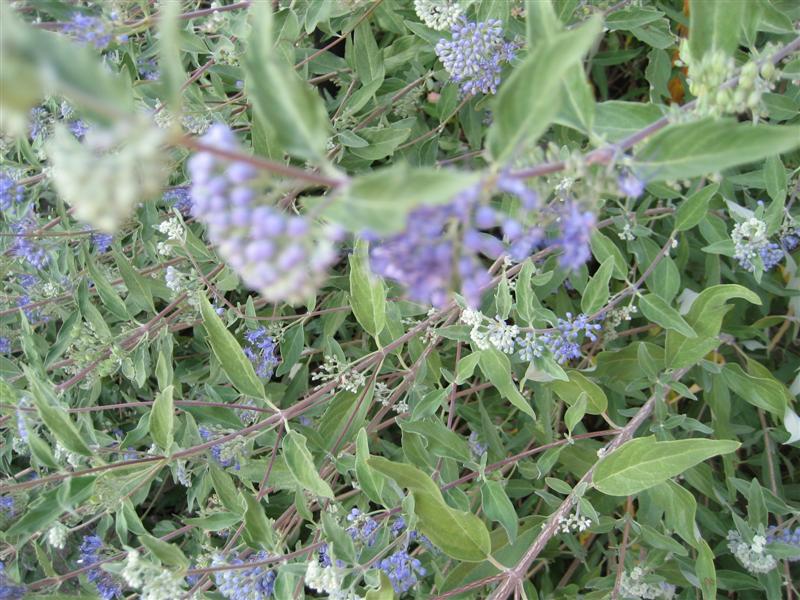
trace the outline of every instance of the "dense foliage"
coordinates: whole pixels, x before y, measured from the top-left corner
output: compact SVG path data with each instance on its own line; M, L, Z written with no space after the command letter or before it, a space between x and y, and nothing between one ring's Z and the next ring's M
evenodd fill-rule
M800 419L794 406L800 389L800 208L800 4L793 0L214 0L22 0L0 3L0 191L3 294L0 310L0 598L200 599L584 598L791 599L800 597Z

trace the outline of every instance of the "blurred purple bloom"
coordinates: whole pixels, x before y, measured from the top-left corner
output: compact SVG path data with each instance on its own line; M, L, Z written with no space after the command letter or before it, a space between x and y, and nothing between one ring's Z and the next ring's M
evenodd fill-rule
M619 176L618 181L618 187L621 195L632 198L639 198L644 192L645 186L645 182L639 179L631 172L627 171Z
M96 49L103 50L110 44L113 36L108 26L105 21L99 17L86 15L79 13L75 13L68 22L63 25L62 32L72 37L76 40L83 43L94 45Z
M192 214L206 225L209 239L218 246L219 253L236 271L250 288L257 290L270 301L300 302L310 296L323 281L329 267L336 259L334 241L338 238L334 227L318 232L313 232L311 223L301 216L291 216L271 206L256 204L256 195L252 187L257 174L255 168L247 163L222 160L210 153L201 152L193 156L189 162L192 184ZM239 150L235 136L227 126L216 123L202 138L204 143L228 150Z
M26 594L26 587L11 583L6 575L4 563L0 561L0 599L5 600L21 600Z
M190 214L192 207L191 193L188 187L178 187L166 191L163 195L163 201L168 204L174 207L185 216Z
M18 204L24 201L25 190L24 186L17 184L5 171L0 174L0 210L6 211L15 204Z
M564 269L577 270L588 261L591 256L590 244L590 237L596 223L596 216L591 211L581 211L579 206L575 203L571 203L561 217L561 230L559 244L563 250L559 262Z

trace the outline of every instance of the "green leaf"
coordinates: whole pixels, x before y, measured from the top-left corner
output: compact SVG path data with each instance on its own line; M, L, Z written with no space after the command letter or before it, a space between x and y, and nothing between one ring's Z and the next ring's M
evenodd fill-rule
M357 562L355 549L353 540L343 527L339 525L335 517L328 511L322 511L322 516L321 520L326 540L332 544L334 554L337 559L343 559L348 562L353 563Z
M159 80L161 84L163 97L167 99L167 105L173 114L179 114L182 100L181 87L186 78L181 59L181 50L179 45L180 29L180 22L179 17L181 10L180 2L164 2L160 7L158 24L159 76Z
M382 58L382 54L376 43L369 20L363 20L356 28L354 32L354 46L353 51L356 73L364 85L371 84L377 89L383 81L385 71Z
M620 280L624 280L627 273L627 265L624 257L620 249L606 236L598 230L594 230L591 235L590 241L592 252L596 259L603 264L610 259L613 263L613 277Z
M356 449L355 466L356 474L360 488L371 501L380 504L384 504L384 495L385 479L383 475L368 465L368 460L370 456L369 451L367 434L365 429L361 428L356 437Z
M754 376L744 372L740 366L734 363L729 363L723 366L722 375L723 380L731 390L744 400L753 405L769 412L781 420L784 416L787 404L783 386L776 380Z
M26 366L23 366L29 385L29 390L32 394L33 401L44 423L48 429L61 443L68 450L84 456L92 456L92 452L75 426L66 411L58 402L50 384L40 381L33 371Z
M731 2L727 0L690 0L689 7L690 20L689 31L689 49L693 59L698 61L708 52L719 50L730 56L737 47L746 2Z
M366 128L359 130L359 136L369 143L363 147L351 147L349 152L358 157L367 160L379 160L393 155L398 146L408 138L411 132L410 128L388 127Z
M787 178L786 171L780 157L776 156L771 156L766 159L764 167L764 177L768 194L777 203L781 203L785 200L787 192Z
M485 480L481 486L481 497L483 510L487 517L493 521L500 523L507 533L510 543L514 544L518 531L518 517L516 511L503 486L500 482L492 480Z
M151 553L157 557L162 564L180 569L185 569L189 567L190 562L178 546L159 539L149 535L139 535L139 540Z
M312 456L307 447L305 436L294 431L289 431L285 436L283 442L284 458L291 474L300 487L318 496L331 499L335 496L328 483L321 478L314 464Z
M598 464L593 480L595 488L608 495L619 496L633 495L674 477L697 464L711 457L732 452L739 448L740 443L728 440L692 439L658 442L653 435L628 441L605 458Z
M256 114L273 132L278 142L286 152L302 159L317 161L322 159L329 132L329 120L321 96L298 75L293 68L281 60L280 53L273 48L272 15L271 4L263 2L255 2L250 5L251 31L248 37L247 51L242 54L242 63L245 73L245 88L254 105Z
M414 491L423 492L432 495L441 494L438 487L429 476L419 469L413 466L407 464L390 461L382 457L370 457L367 461L368 465L372 468L392 479L401 487Z
M639 306L644 317L666 329L674 330L688 338L693 338L697 337L694 331L678 312L659 296L654 294L647 294L640 298Z
M610 279L615 266L615 261L613 257L607 257L598 269L594 276L590 279L585 288L581 300L581 311L587 314L593 314L603 306L607 301L610 295L609 286Z
M128 321L132 319L123 301L102 273L98 269L94 258L87 258L86 263L87 269L102 302L114 315L123 320Z
M199 298L201 313L211 347L231 383L243 394L257 398L264 398L263 386L252 365L234 336L230 333L205 296L200 293Z
M439 457L452 458L464 462L471 460L471 453L467 442L460 436L446 427L441 420L433 418L413 421L400 420L398 423L403 431L407 431L421 436L426 440L428 451Z
M694 193L681 203L676 212L675 227L676 231L684 231L690 229L699 223L706 215L709 202L719 188L719 184L713 183L706 186Z
M478 364L481 354L479 350L478 352L474 352L460 359L456 371L456 384L458 385L462 384L472 378L475 368Z
M493 384L504 398L508 400L516 407L531 418L535 418L535 414L528 401L524 398L515 385L511 375L511 365L509 359L504 353L492 348L480 351L479 363L482 371L487 379Z
M244 493L245 504L243 538L248 545L257 549L271 550L274 544L274 529L267 518L260 502L252 494Z
M130 263L125 256L115 250L113 254L123 280L128 290L129 294L128 299L134 303L134 305L140 309L155 313L155 308L151 289L145 277L139 274Z
M601 414L606 411L608 404L608 400L606 395L602 388L586 377L579 371L575 370L571 370L566 372L569 381L554 381L548 384L560 398L569 405L573 405L579 398L582 394L586 394L586 411L590 414Z
M474 514L453 509L445 504L437 490L436 495L420 491L412 492L414 500L414 511L418 519L418 530L429 538L433 544L453 559L470 562L478 562L484 560L491 551L491 546L489 533L482 521Z
M754 304L761 304L760 298L752 291L742 286L734 284L719 284L703 290L695 299L685 319L700 339L688 338L673 330L668 330L666 338L666 365L670 368L680 368L690 366L694 364L719 344L716 338L720 331L722 320L729 309L726 305L727 301L734 298L744 299Z
M391 582L387 575L382 571L379 572L380 582L380 587L377 589L369 589L366 594L365 600L394 600L396 596Z
M411 168L405 162L383 169L379 169L355 178L333 203L326 198L307 199L306 203L313 208L318 207L322 215L337 223L349 231L359 233L366 229L381 235L395 233L405 228L407 214L421 204L436 205L450 202L454 195L478 182L480 174L441 169Z
M350 265L350 295L353 312L357 320L368 334L376 338L384 328L386 323L386 290L382 280L371 273L369 266L368 251L368 242L358 240L349 259Z
M705 540L699 539L697 546L697 556L695 560L695 573L700 583L703 600L715 600L717 597L717 582L716 571L714 563L714 554L708 544Z
M650 138L636 155L634 168L638 176L649 181L663 181L690 178L716 172L742 164L753 163L775 154L789 151L800 146L800 126L755 125L737 122L732 119L706 119L700 121L670 125Z
M280 376L291 371L296 364L302 354L305 341L305 334L304 327L302 322L298 322L287 330L284 335L280 345L280 350L281 362L276 371L276 375Z
M173 386L169 385L158 393L152 407L149 418L149 430L153 440L165 453L169 453L173 443L174 419Z
M576 426L578 425L586 413L587 403L587 394L583 391L574 402L569 406L564 415L564 422L568 432L571 435Z
M472 513L459 511L446 504L438 487L426 473L408 464L393 462L381 457L372 457L367 461L369 466L395 480L402 487L409 489L413 497L415 514L418 519L417 529L448 555L458 560L478 562L486 558L490 551L490 542L489 533L482 521Z
M590 18L582 25L570 31L562 32L540 40L520 65L516 67L509 78L503 83L493 103L494 120L487 133L487 147L496 163L505 163L511 155L523 147L533 145L554 120L559 109L559 97L564 77L573 66L579 65L583 57L592 45L600 32L602 24L600 18Z
M214 489L222 504L226 508L236 514L242 515L243 511L240 494L237 491L232 479L229 474L212 462L208 462L208 466L210 475Z

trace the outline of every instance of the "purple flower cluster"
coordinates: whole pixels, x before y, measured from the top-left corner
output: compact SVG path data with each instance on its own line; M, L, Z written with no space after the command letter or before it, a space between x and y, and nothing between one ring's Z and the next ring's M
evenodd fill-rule
M6 495L4 496L0 496L0 513L6 518L13 518L16 514L16 504L14 498L11 496Z
M41 242L31 235L39 226L30 214L12 225L12 230L17 236L12 247L12 251L13 255L27 262L36 269L41 269L45 267L49 261L50 257L44 246Z
M156 59L154 58L147 59L140 57L137 61L137 69L140 77L149 81L154 81L160 79L160 73Z
M639 179L630 171L627 171L618 177L618 187L621 195L632 198L639 198L644 192L645 186L645 182Z
M591 211L582 211L576 203L571 203L561 216L559 245L563 249L560 258L560 263L563 268L571 270L577 270L591 258L590 242L591 234L596 224L596 217Z
M78 563L84 566L94 566L87 572L87 579L95 585L102 600L109 600L122 597L122 586L114 580L111 574L101 568L97 564L101 560L100 555L100 551L103 545L102 541L97 535L89 535L84 537L79 549L80 555Z
M103 50L111 43L113 36L108 24L100 17L93 16L75 13L68 22L63 25L62 32L72 37L76 40L83 43L94 45L96 49Z
M6 574L4 563L0 561L0 599L5 600L21 600L26 595L26 588L23 586L17 585L11 582Z
M374 544L379 526L375 520L363 513L357 508L353 508L346 518L348 522L353 524L345 530L355 542L357 541L370 546Z
M185 216L190 214L192 209L192 201L190 191L188 187L177 187L166 191L163 195L163 201L177 209L179 212Z
M480 185L462 191L449 204L437 206L421 206L409 214L405 230L373 246L370 253L371 267L376 274L393 279L404 285L410 298L434 306L442 306L447 300L453 280L457 276L461 284L460 291L469 305L475 307L479 305L482 291L490 282L490 276L480 261L480 255L495 259L506 253L512 260L521 261L528 257L541 241L541 231L537 228L529 228L487 205L479 203ZM537 205L536 193L509 179L501 179L497 187L519 196L524 209L529 210ZM488 232L497 229L501 232L502 239Z
M91 241L94 248L97 253L101 254L106 253L109 249L113 241L113 235L109 234L101 233L93 233L91 236Z
M237 449L231 444L217 444L211 447L211 456L221 467L226 468L233 466L234 470L239 470L241 466L238 455ZM207 427L201 426L198 430L200 435L204 442L208 442L216 438L216 433Z
M595 342L597 338L594 332L598 331L602 328L601 324L593 324L585 314L579 314L573 318L572 313L566 312L566 319L558 319L556 331L544 334L541 339L551 352L558 363L563 364L573 359L581 358L580 346L584 337Z
M214 572L214 578L218 591L228 600L265 600L273 595L276 576L274 572L263 566L258 566L242 569L228 569ZM212 562L212 566L221 566L226 564L239 565L267 560L269 556L266 552L260 551L246 561L237 557L226 563L220 555L215 556Z
M11 341L8 337L4 336L0 336L0 354L10 354L12 350L12 346Z
M0 174L0 210L6 211L15 204L23 202L25 194L25 187L17 184L5 171Z
M471 22L462 17L452 30L452 40L440 39L435 48L435 52L454 81L458 83L463 94L495 94L501 81L502 64L513 59L515 55L515 45L504 40L501 21L494 19L484 22Z
M409 555L407 550L399 550L379 562L378 566L388 577L396 593L401 594L405 593L417 583L419 577L424 577L427 573L426 569L422 566L419 560Z
M315 239L309 222L301 216L290 216L271 206L257 205L253 184L257 174L255 169L247 163L221 160L212 153L200 152L188 161L192 182L192 214L206 225L209 239L218 246L219 253L236 271L250 288L257 290L268 300L274 302L286 301L296 303L304 300L316 291L336 257L334 242L338 234L332 228L324 231ZM234 134L224 125L216 124L201 138L205 144L232 151L238 150Z
M769 528L766 534L766 540L768 544L779 542L797 547L797 555L787 558L790 562L795 562L800 561L800 527L793 529L788 528L782 529L774 526Z
M270 379L276 366L281 363L278 357L278 347L274 339L264 326L258 329L249 331L244 335L248 343L244 350L246 355L254 366L258 376L263 379Z

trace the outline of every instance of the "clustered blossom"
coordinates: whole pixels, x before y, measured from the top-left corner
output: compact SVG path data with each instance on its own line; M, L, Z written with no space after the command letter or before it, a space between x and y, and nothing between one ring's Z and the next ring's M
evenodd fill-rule
M755 535L750 544L743 540L739 532L732 530L728 532L728 547L731 552L742 565L746 569L752 574L766 573L774 569L777 565L777 559L766 550L767 538L762 535Z
M0 597L4 600L21 600L26 595L26 587L12 583L6 574L4 562L0 561Z
M12 249L13 255L27 262L35 269L41 269L46 266L49 261L50 257L45 247L40 240L35 237L34 233L38 229L38 225L32 215L30 214L12 225L12 229L16 236Z
M444 30L454 25L463 13L463 11L457 0L414 0L414 8L417 15L426 26L432 29L439 31Z
M786 560L793 562L800 561L800 527L796 528L793 530L789 528L782 529L777 527L770 527L766 533L766 543L770 544L778 542L794 546L797 548L797 553L795 556L787 557Z
M452 30L452 40L440 39L435 48L435 52L454 81L458 83L463 94L495 94L501 81L502 64L511 61L515 55L515 45L504 40L501 21L494 19L483 22L471 22L461 17Z
M101 233L93 233L91 236L91 241L94 248L96 252L102 254L107 252L111 246L113 242L113 235L109 234Z
M103 570L97 563L101 561L100 551L103 545L101 539L95 535L89 535L84 537L79 549L80 556L77 562L83 566L89 566L96 565L89 569L87 573L87 579L96 586L99 594L103 600L109 600L122 597L122 586L116 582L112 575L108 572Z
M645 186L645 182L638 178L631 171L626 171L618 177L618 187L621 195L631 198L639 198L644 192Z
M250 330L244 335L248 343L244 348L244 352L255 368L256 374L263 379L270 379L276 366L280 365L280 360L278 356L278 347L274 338L264 326L255 330Z
M138 550L133 550L128 553L126 564L121 575L128 585L140 591L139 600L172 600L180 597L183 593L183 578L168 570L141 560Z
M273 596L276 574L264 566L257 565L248 568L240 569L227 569L219 571L215 571L214 576L218 591L228 600L265 600ZM215 555L212 561L212 566L239 565L267 560L269 556L266 552L260 551L246 561L237 557L226 563L223 557L219 554Z
M315 237L310 223L304 217L287 215L274 207L256 204L256 194L253 187L257 173L254 167L246 163L223 160L209 152L200 152L190 159L189 166L192 182L192 214L206 225L209 239L217 245L219 253L236 271L250 288L257 290L270 302L300 302L312 294L324 279L328 268L336 259L334 241L339 236L335 228L324 229ZM203 143L230 151L238 150L236 138L226 125L216 124L202 137Z
M16 183L16 181L5 171L0 174L0 210L5 211L14 205L23 202L25 194L25 187Z
M175 208L185 216L190 214L192 206L191 192L188 187L177 187L166 191L163 195L162 200L169 205Z
M577 359L581 357L580 345L584 337L592 341L598 340L594 332L602 328L601 324L592 323L586 315L580 314L573 318L572 313L567 312L564 319L559 318L556 327L556 331L544 334L541 339L552 353L557 362L563 364L573 359Z
M591 527L592 521L587 517L574 512L567 517L560 517L558 521L558 530L562 533L568 534L575 533L580 533Z
M358 392L366 384L366 379L364 373L350 368L336 355L325 356L323 364L319 367L318 371L312 375L312 381L320 381L322 384L333 381L338 380L337 389L354 393Z
M571 270L577 270L591 258L590 241L591 234L596 224L596 218L593 212L587 211L582 211L578 205L573 201L561 215L559 244L562 250L560 258L560 263L563 268Z
M211 456L221 467L225 468L232 467L238 471L241 467L240 461L243 451L243 446L244 440L240 437L227 442L213 445L211 448ZM200 435L204 442L210 441L224 434L224 432L217 431L205 426L200 426L198 430Z
M620 580L620 585L619 589L620 597L629 600L653 600L660 599L669 600L675 596L675 586L667 583L649 574L645 569L637 566L629 572L624 572Z
M314 591L334 596L340 593L342 580L341 574L337 568L331 565L326 566L322 566L319 561L311 560L308 564L305 576L305 585Z
M419 577L423 577L427 574L426 570L418 559L408 554L407 550L398 550L386 558L382 559L378 564L378 568L384 572L388 577L396 593L403 594L413 587L417 582Z
M481 456L487 452L487 445L480 442L478 432L472 431L468 438L468 443L470 451L475 459L480 459Z
M767 226L765 222L754 217L735 225L731 234L731 238L734 244L734 257L739 263L741 267L750 272L754 272L759 262L764 271L768 271L781 262L784 256L781 247L776 243L770 242L767 233Z
M83 43L93 45L96 49L101 50L107 48L113 39L113 35L107 23L100 17L87 15L80 13L75 13L62 27L62 32L72 37L76 40Z
M573 317L572 313L566 313L565 318L559 318L553 331L549 331L539 336L532 332L526 332L524 337L519 336L520 331L518 326L506 323L499 315L493 320L489 320L479 311L465 308L461 315L461 321L471 327L470 338L478 349L483 350L493 347L508 354L517 353L521 360L530 362L543 356L546 351L550 352L555 360L561 364L581 357L581 345L584 338L594 341L598 340L595 333L603 327L599 324L593 323L584 313Z
M353 508L348 514L346 518L351 525L345 530L354 541L358 541L368 546L372 546L376 540L379 525L374 519L363 513L357 508Z
M495 259L505 254L515 261L521 261L529 256L542 239L541 231L535 227L526 227L517 220L504 215L490 206L479 203L481 189L480 185L459 192L448 205L422 206L409 213L405 230L374 245L370 252L371 269L378 275L396 280L406 288L408 296L413 300L439 307L445 305L453 280L457 277L461 284L460 291L470 307L479 306L483 289L489 285L491 277L481 262L480 255ZM531 210L536 204L536 193L501 176L497 183L499 190L515 194L519 199L524 210ZM502 239L486 230L500 229Z
M0 354L10 354L12 351L12 344L10 338L4 336L0 336Z
M7 496L0 496L0 512L6 519L13 518L16 514L16 504L14 498L11 496L5 495Z
M69 530L64 524L58 521L48 530L46 538L48 545L55 549L59 550L64 548L66 544L66 540L69 532Z

